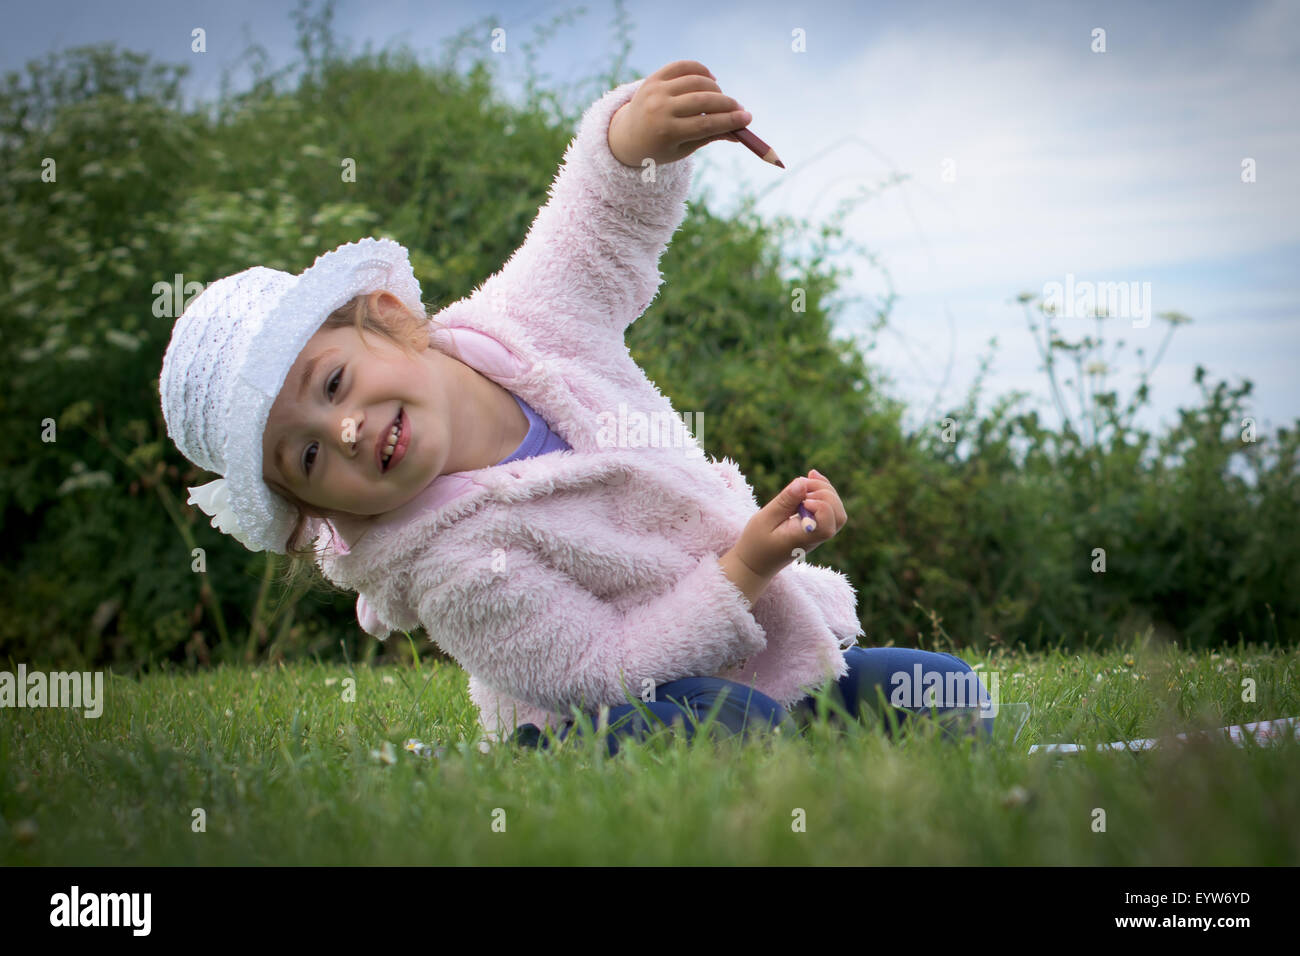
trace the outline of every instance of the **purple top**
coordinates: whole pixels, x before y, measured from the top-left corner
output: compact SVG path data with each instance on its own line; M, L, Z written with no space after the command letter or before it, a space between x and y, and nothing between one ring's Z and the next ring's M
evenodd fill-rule
M500 461L498 465L521 459L530 458L555 451L572 450L571 446L553 431L542 417L526 403L511 391L512 395L529 420L529 430L523 441L513 453Z

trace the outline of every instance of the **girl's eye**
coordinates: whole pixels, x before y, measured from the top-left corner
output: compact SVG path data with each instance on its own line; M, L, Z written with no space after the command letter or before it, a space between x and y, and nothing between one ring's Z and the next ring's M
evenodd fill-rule
M341 383L341 377L342 369L340 368L327 384L327 394L332 398ZM312 453L316 446L314 444L308 448L304 458L304 472L310 476L311 464L316 456Z

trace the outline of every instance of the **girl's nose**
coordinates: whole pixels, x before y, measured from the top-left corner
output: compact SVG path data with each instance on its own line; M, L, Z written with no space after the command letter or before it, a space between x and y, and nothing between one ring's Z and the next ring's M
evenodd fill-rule
M336 425L335 434L338 440L339 446L345 455L350 456L363 450L362 420L360 416L354 414L341 416Z

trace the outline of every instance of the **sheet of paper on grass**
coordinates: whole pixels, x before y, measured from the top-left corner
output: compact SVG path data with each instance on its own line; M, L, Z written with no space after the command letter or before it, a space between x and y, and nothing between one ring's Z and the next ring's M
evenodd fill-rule
M1300 717L1291 717L1220 728L1216 731L1204 731L1194 732L1201 735L1210 734L1225 734L1238 746L1244 746L1245 737L1250 736L1261 746L1270 744L1288 735L1300 739ZM1148 738L1094 745L1096 750L1144 750L1151 749L1162 744L1159 739ZM1080 744L1032 744L1028 753L1043 752L1070 753L1089 749ZM1178 733L1175 739L1186 741L1189 733Z

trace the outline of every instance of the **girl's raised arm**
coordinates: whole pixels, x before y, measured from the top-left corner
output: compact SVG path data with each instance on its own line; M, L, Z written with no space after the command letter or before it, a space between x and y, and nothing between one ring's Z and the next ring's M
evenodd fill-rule
M639 168L624 164L612 154L608 138L610 121L619 108L630 101L647 77L611 89L586 110L549 191L549 200L540 210L521 246L497 273L484 282L470 297L448 307L448 311L481 302L531 332L579 343L595 329L619 335L650 305L662 280L657 264L672 235L686 215L686 199L693 170L693 158Z

